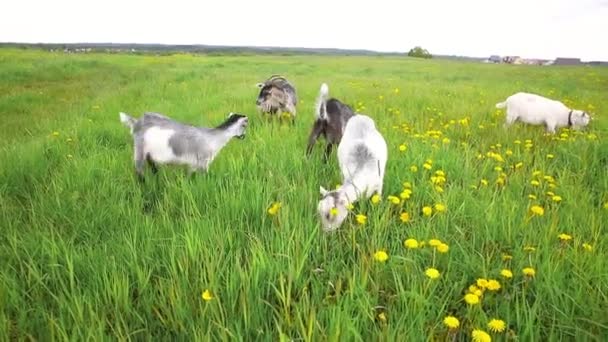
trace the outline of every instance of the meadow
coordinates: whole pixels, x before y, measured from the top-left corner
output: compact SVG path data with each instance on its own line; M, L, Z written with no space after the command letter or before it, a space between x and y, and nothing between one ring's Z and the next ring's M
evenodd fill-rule
M144 56L113 54L68 54L29 50L1 49L0 64L0 340L253 340L360 341L383 340L416 341L605 341L608 337L608 243L605 232L608 218L608 67L542 67L482 64L390 57L268 56ZM322 163L323 140L318 143L310 160L303 155L314 116L313 104L321 82L328 82L331 94L374 118L390 147L383 197L356 203L348 220L337 233L324 234L315 215L320 186L333 189L341 181L335 153L327 165ZM148 169L144 186L135 178L130 131L119 122L120 110L138 117L145 111L155 111L195 125L215 126L231 111L247 114L251 120L245 140L232 140L212 164L208 174L190 178L182 167L162 167L155 177ZM517 124L505 131L503 115L494 105L519 90L540 93L591 113L594 119L585 131L563 129L551 137L541 128ZM296 86L300 99L295 126L262 117L255 109L256 83L275 73L286 75Z

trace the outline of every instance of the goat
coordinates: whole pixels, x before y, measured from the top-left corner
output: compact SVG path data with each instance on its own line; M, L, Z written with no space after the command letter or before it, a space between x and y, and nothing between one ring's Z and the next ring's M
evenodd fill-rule
M328 99L329 95L329 89L326 83L322 83L320 90L315 106L316 110L316 119L311 130L308 140L306 155L309 157L318 138L323 135L327 143L324 156L325 163L330 156L333 146L340 143L346 125L349 119L355 114L351 107L334 98Z
M125 126L129 127L134 140L134 160L136 172L140 180L143 180L144 172L144 162L148 163L154 173L158 172L156 164L180 164L190 166L190 176L199 170L207 171L211 163L223 147L234 137L244 139L248 120L247 116L241 114L231 113L225 121L215 128L197 127L177 122L159 113L146 112L141 118L136 119L121 111L120 120Z
M590 115L584 111L571 109L561 102L543 97L539 95L521 92L510 96L503 102L496 104L496 108L502 109L506 108L506 121L504 126L508 127L518 120L531 125L540 125L544 124L547 132L553 134L557 128L568 126L576 129L580 127L584 127L588 125L591 119Z
M285 78L279 75L273 75L262 83L258 83L257 86L260 90L256 102L258 109L263 113L277 114L278 112L287 113L291 116L293 122L295 121L296 113L296 106L298 101L296 91L293 85Z
M388 154L386 141L377 129L373 120L366 115L356 114L347 122L344 133L338 147L338 160L343 179L342 185L334 191L328 191L321 186L320 191L322 198L318 204L317 209L324 231L333 231L339 228L348 215L348 206L362 198L370 198L374 193L382 195L383 182Z

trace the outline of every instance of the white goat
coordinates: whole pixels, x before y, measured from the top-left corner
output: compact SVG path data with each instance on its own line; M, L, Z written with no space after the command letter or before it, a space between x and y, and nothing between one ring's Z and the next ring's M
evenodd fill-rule
M358 114L351 117L346 124L344 133L338 147L338 159L343 178L342 185L336 190L328 191L321 186L320 191L322 198L318 204L317 210L322 222L323 229L328 232L339 228L348 215L348 206L362 198L369 198L375 193L382 195L383 181L388 154L386 141L377 129L373 120L367 116Z
M591 118L589 114L583 111L571 109L559 101L553 100L534 94L519 92L509 97L503 102L496 104L497 108L502 109L506 108L506 118L505 127L509 126L518 120L528 124L536 125L540 125L544 124L548 133L555 133L556 128L567 127L565 126L576 128L587 126Z
M184 164L190 166L191 174L198 170L207 171L212 161L231 138L236 137L243 139L248 122L248 118L244 115L231 113L225 121L215 128L197 127L179 123L161 114L147 112L139 120L121 112L120 121L126 126L130 128L134 141L134 159L136 171L140 179L143 180L144 168L144 161L148 163L155 174L157 170L156 164Z

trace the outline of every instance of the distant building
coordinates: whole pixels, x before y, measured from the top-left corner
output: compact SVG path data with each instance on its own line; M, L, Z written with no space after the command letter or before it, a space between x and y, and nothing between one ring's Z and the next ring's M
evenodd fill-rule
M506 56L502 58L503 63L511 64L515 64L515 62L520 60L522 59L518 56Z
M489 57L487 61L489 63L500 63L502 62L502 58L500 56L496 55L493 55Z
M578 65L582 64L580 58L563 58L559 57L561 58L556 58L556 59L553 64L556 65Z

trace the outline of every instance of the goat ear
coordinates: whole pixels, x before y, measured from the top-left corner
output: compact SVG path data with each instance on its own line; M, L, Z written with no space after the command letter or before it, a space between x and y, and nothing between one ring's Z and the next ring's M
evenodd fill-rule
M264 83L258 83L257 82L256 87L261 88L264 86Z
M320 186L320 192L321 196L327 196L325 195L329 192L322 186Z

